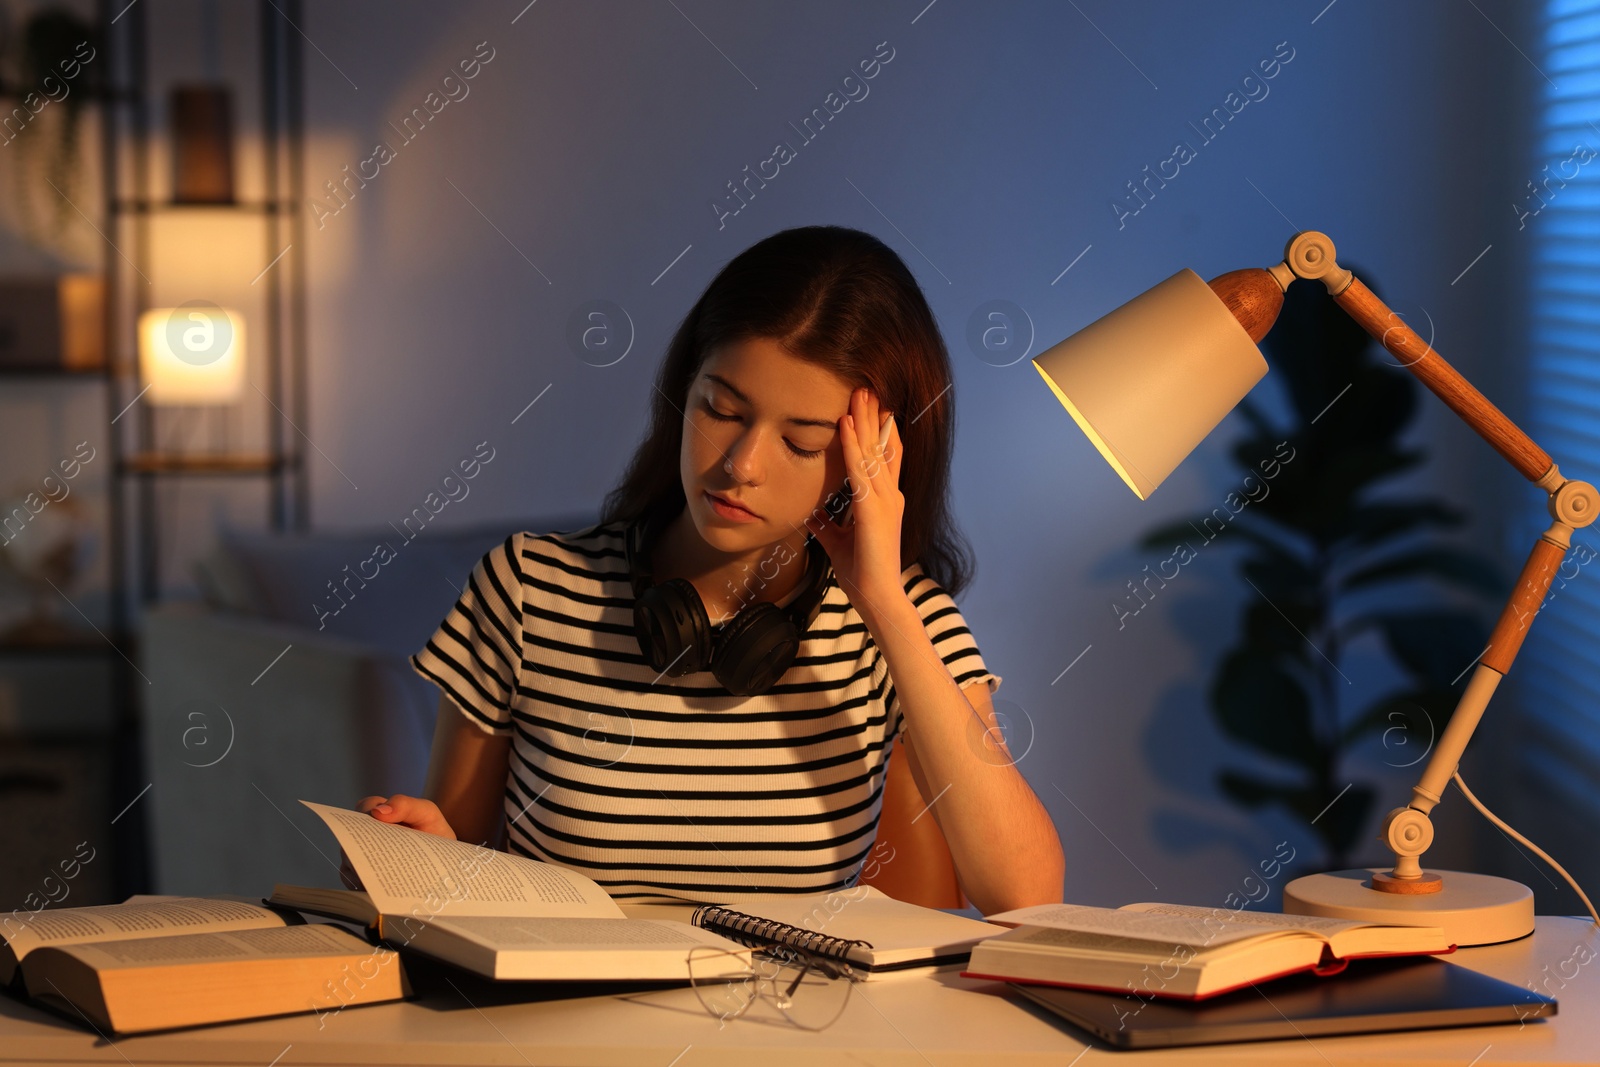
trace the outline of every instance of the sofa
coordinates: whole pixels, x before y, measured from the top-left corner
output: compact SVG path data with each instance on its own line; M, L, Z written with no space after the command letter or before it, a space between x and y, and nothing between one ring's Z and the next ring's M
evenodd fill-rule
M214 550L196 567L201 600L161 604L144 613L139 634L139 668L151 683L141 693L146 764L152 785L147 798L155 893L265 895L276 882L337 886L338 850L322 823L298 802L301 798L351 807L364 795L422 791L439 698L435 685L412 672L406 658L424 643L450 608L476 561L514 530L576 530L597 522L595 516L569 513L456 529L412 529L285 535L223 531ZM381 567L372 561L378 545L389 546Z

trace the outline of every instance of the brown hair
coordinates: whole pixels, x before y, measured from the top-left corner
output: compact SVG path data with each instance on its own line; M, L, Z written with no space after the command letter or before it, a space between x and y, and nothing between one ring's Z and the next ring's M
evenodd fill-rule
M677 328L658 372L648 428L620 483L606 496L600 522L631 521L658 509L674 513L686 504L679 469L684 412L689 387L709 350L755 338L772 339L795 356L829 370L852 387L870 387L886 411L894 412L903 447L901 490L905 500L901 548L902 570L915 562L953 597L970 583L975 567L970 546L954 522L947 497L954 432L953 378L948 353L920 286L897 254L869 233L837 226L808 226L774 233L736 256L717 274Z

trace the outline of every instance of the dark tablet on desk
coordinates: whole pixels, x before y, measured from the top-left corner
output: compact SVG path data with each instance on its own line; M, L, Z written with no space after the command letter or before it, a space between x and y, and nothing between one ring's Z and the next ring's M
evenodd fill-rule
M1352 961L1342 973L1325 978L1303 973L1196 1002L1166 998L1139 999L1132 995L1007 982L1010 989L1117 1048L1148 1048L1515 1022L1556 1014L1556 1000L1439 959L1407 957Z

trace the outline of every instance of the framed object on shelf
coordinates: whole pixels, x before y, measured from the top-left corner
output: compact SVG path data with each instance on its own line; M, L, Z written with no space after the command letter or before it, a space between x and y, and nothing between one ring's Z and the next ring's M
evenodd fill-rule
M59 275L0 277L0 372L71 373L95 373L105 368L104 279L97 273L78 272Z

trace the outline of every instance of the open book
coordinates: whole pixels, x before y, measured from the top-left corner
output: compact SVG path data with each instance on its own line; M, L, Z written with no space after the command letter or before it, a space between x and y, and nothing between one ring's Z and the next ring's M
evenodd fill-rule
M1303 970L1325 975L1339 972L1350 958L1450 953L1455 948L1437 927L1396 926L1316 917L1140 902L1116 909L1060 904L1040 905L987 916L991 921L1013 925L1014 929L976 945L963 976L1126 992L1142 997L1201 999Z
M328 824L366 888L364 892L278 885L270 903L365 924L390 944L410 948L492 979L687 980L689 951L698 946L728 951L716 970L696 966L696 977L736 976L750 967L748 948L682 921L630 919L593 880L565 868L382 822L361 812L301 801Z
M649 904L623 905L629 916L647 916L676 910L692 923L753 947L788 946L849 962L856 976L966 962L974 944L1006 931L1001 926L897 900L866 884L823 894L745 896L733 903L693 905Z
M0 982L75 1020L87 1019L103 1031L130 1033L306 1011L337 1011L348 1005L398 999L409 992L403 972L389 952L388 967L368 943L331 924L308 925L259 906L228 898L170 897L41 912L18 924L15 919L0 923Z

